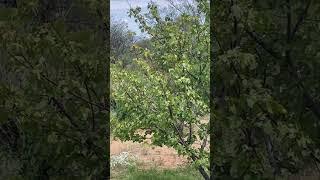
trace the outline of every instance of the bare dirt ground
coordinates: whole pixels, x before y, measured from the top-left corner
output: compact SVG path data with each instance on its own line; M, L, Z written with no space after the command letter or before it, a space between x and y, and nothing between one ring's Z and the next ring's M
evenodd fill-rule
M186 165L188 162L187 158L179 156L174 149L167 147L161 147L151 146L150 144L146 143L137 143L130 141L122 142L117 140L113 140L111 143L111 155L118 155L123 152L127 152L130 154L135 156L139 165L140 168L156 167L165 168L171 168L169 169L175 168Z
M137 143L130 141L121 142L120 140L112 140L111 145L111 156L118 155L124 152L128 152L130 155L134 155L138 164L139 164L139 168L147 168L154 167L168 169L172 169L184 166L188 164L189 160L185 157L179 156L176 151L172 148L166 147L159 147L150 145L150 139L148 139L143 143ZM209 121L209 117L205 117L202 121L207 122ZM209 149L209 143L207 143L206 149ZM194 145L199 146L198 143ZM151 136L148 137L151 138Z

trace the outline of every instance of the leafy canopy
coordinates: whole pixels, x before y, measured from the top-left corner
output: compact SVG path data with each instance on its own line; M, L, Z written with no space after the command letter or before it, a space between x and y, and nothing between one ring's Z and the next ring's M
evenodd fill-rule
M313 169L319 165L319 109L319 64L318 56L319 44L319 38L315 35L319 30L316 20L319 16L319 1L307 1L289 0L285 1L261 0L253 1L231 0L229 1L215 1L211 9L214 21L212 21L214 41L213 73L214 91L214 106L211 110L214 136L213 145L213 175L217 178L239 178L252 179L263 178L270 179L282 177L286 179L289 175L302 173L307 169Z
M160 16L157 5L150 3L148 7L149 14L141 14L141 8L131 9L130 14L136 18L140 25L142 31L147 32L150 36L150 48L144 48L134 45L131 49L136 55L131 66L127 68L123 69L117 64L111 66L111 78L112 96L116 104L113 118L114 126L113 128L115 136L123 140L143 141L147 136L139 134L139 130L151 130L152 134L152 144L160 146L166 145L174 148L181 154L190 157L196 164L196 166L202 168L202 174L207 175L205 169L208 164L208 149L205 147L208 142L208 123L200 120L209 113L208 105L209 81L209 23L205 16L208 11L204 7L208 8L208 2L201 2L196 9L198 13L197 15L186 12L182 12L177 19ZM202 144L202 147L195 144Z
M0 92L2 101L1 108L6 112L0 114L1 122L5 124L8 119L13 119L18 128L18 146L12 151L4 151L4 158L11 157L17 162L17 170L11 174L31 177L76 176L101 178L107 175L108 152L106 136L108 124L106 120L109 112L107 107L108 93L107 85L108 54L105 41L106 30L102 28L104 23L103 6L97 1L75 1L75 8L80 8L81 4L87 6L82 8L85 12L76 16L85 19L90 15L93 26L82 25L80 20L77 28L66 21L69 17L61 16L47 19L40 15L42 6L36 1L19 1L18 8L13 9L1 16L0 31L0 37L1 59L5 59L4 63L12 76L7 80L1 80ZM71 12L80 12L71 8Z

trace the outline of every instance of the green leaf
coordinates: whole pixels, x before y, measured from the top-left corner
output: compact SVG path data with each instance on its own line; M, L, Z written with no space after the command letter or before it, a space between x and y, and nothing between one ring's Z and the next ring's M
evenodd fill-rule
M250 98L245 99L247 100L247 104L250 108L254 108L253 107L255 103L255 100L254 99L249 97Z

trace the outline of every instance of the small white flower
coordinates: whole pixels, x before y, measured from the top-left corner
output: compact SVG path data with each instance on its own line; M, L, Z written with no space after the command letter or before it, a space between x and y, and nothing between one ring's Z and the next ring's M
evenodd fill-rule
M114 166L121 165L126 166L130 165L130 162L131 158L129 156L129 152L123 152L118 155L115 155L111 156L110 163L111 167L116 167Z

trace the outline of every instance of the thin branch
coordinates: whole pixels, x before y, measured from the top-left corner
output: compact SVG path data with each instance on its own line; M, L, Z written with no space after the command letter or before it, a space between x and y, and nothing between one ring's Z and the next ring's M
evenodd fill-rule
M269 47L268 47L264 41L257 37L259 36L255 34L257 33L255 33L246 28L245 31L255 42L259 45L267 52L276 59L281 59L281 55L273 50Z
M59 102L56 98L52 97L51 99L56 107L59 109L60 113L61 113L69 120L70 124L72 124L74 127L79 128L78 124L75 123L75 121L72 116L67 113L66 110L61 102Z
M204 138L200 148L200 152L203 151L206 146L208 139L208 134L209 133L205 134L205 138Z
M294 37L299 28L302 24L306 17L309 9L311 5L312 0L308 0L307 4L302 14L300 15L298 20L293 29L291 34L291 38L294 39Z
M89 104L91 110L92 118L92 131L95 131L95 115L94 111L93 106L92 104ZM91 96L89 90L87 81L85 80L84 82L86 89L88 97L90 102L92 101L91 98Z

